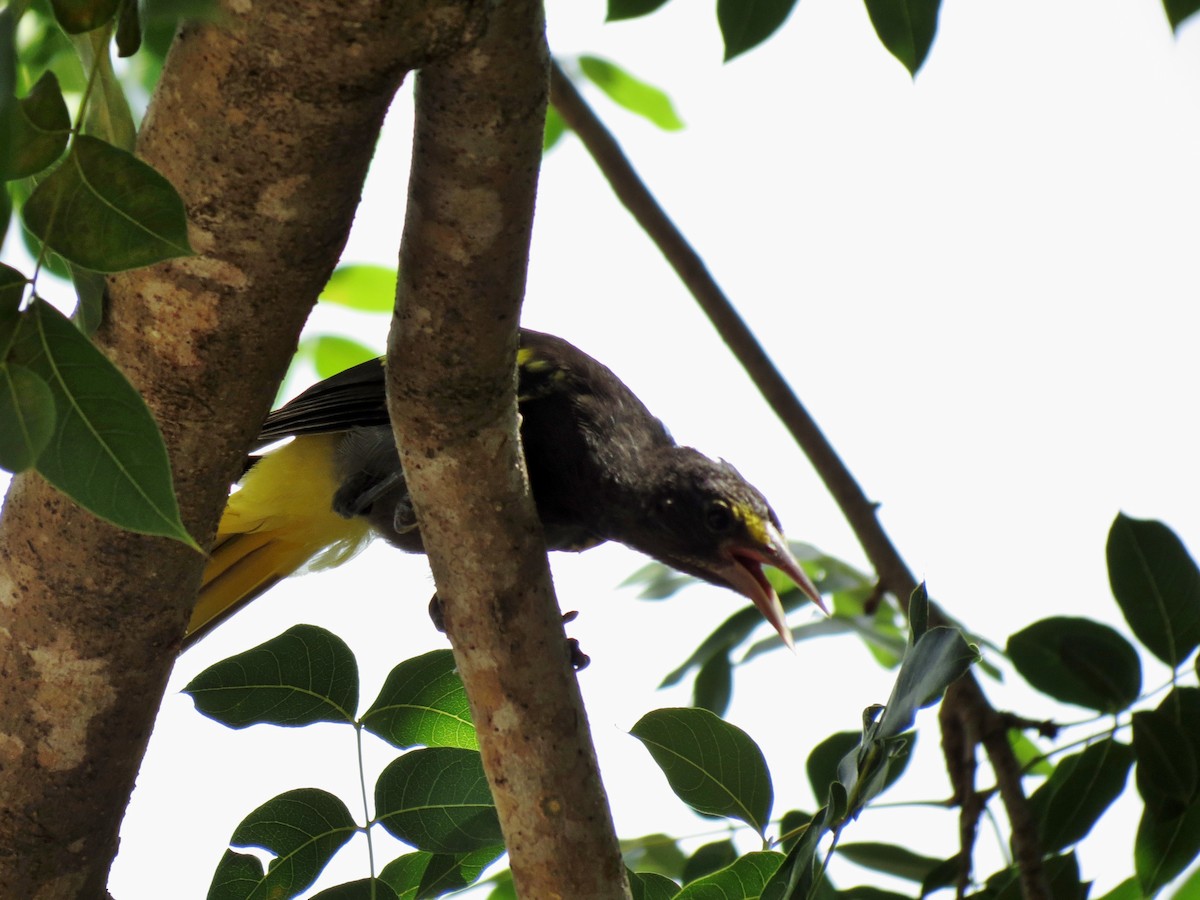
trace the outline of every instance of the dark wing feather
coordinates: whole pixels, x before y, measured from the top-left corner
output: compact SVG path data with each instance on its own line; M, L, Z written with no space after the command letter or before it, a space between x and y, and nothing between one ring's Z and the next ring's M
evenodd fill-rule
M386 405L385 372L381 358L362 363L315 384L277 410L270 413L260 431L259 440L262 445L287 437L345 431L355 428L387 425L389 421Z

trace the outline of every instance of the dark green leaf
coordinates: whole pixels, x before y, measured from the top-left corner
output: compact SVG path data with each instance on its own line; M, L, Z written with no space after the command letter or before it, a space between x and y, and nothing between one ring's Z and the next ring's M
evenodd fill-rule
M1200 868L1194 868L1181 885L1172 893L1172 900L1196 900L1200 895ZM1103 900L1141 900L1140 893L1137 889L1136 879L1132 878L1124 882ZM1117 890L1124 890L1125 897L1113 897Z
M821 741L810 753L806 763L807 775L815 797L822 799L827 796L830 784L838 780L839 767L843 759L857 748L862 734L854 732L838 732Z
M732 840L726 839L721 841L713 842L703 845L694 852L688 859L683 868L682 879L685 885L728 866L737 858L738 854Z
M703 664L697 673L693 690L693 703L696 707L706 709L718 716L722 716L727 711L732 692L732 666L728 656L723 654L717 654Z
M819 842L827 829L828 809L822 808L813 817L803 834L788 853L785 859L765 886L761 894L762 900L792 900L796 898L807 898L821 870L818 858Z
M913 900L907 895L870 886L856 886L836 892L838 900Z
M397 273L395 269L377 265L355 264L339 266L334 272L319 298L323 302L331 303L364 312L390 313L394 307L397 287Z
M752 826L761 834L765 833L773 798L773 791L765 760L757 744L743 731L705 710L677 708L651 711L635 724L631 733L643 743L663 771L676 795L695 810L704 814L736 818Z
M718 653L727 653L747 638L763 622L762 615L751 605L739 611L726 620L711 634L706 638L684 663L665 677L659 687L670 687L677 683L693 668L701 666Z
M503 844L463 854L433 854L423 873L415 895L415 900L437 897L468 887L476 882L484 870L502 856L506 852Z
M64 162L39 184L25 205L24 214L29 231L69 261L100 272L114 272L143 267L166 259L193 254L188 242L186 216L181 199L166 179L128 152L88 136L78 136Z
M496 846L502 842L499 823L478 752L453 748L431 748L410 751L391 763L378 778L375 790L376 814L378 820L389 833L419 849L437 853L466 853Z
M910 643L915 645L928 629L929 617L929 602L926 584L922 581L913 592L909 602L908 615L910 627Z
M567 126L561 115L552 104L547 107L545 127L543 137L543 153L547 152L555 146L567 131Z
M1200 805L1192 805L1182 815L1166 820L1149 807L1144 810L1135 839L1134 853L1137 876L1144 896L1150 897L1180 874L1200 853Z
M0 362L0 468L15 473L32 467L54 432L56 414L53 393L43 379L23 366Z
M1007 652L1017 670L1034 688L1059 700L1104 712L1117 712L1127 708L1137 699L1141 689L1141 668L1136 650L1118 633L1110 627L1085 618L1053 617L1036 622L1009 638Z
M75 34L93 30L107 23L116 13L119 0L50 0L56 20L68 34Z
M379 879L388 884L401 900L415 900L422 879L435 855L424 851L417 851L400 856L388 863L379 874Z
M922 882L920 897L924 897L936 891L956 884L962 869L961 854L956 854L939 863Z
M0 10L0 98L15 95L17 89L16 76L16 63L17 59L16 44L17 12L14 4L7 4L4 9Z
M397 747L404 749L418 744L431 747L454 747L472 750L478 749L478 742L472 723L466 695L450 650L437 650L400 663L389 674L379 695L362 719L363 727Z
M96 515L120 527L140 533L168 536L199 549L181 522L165 446L157 426L143 399L109 360L58 311L41 299L35 299L26 312L9 358L29 368L51 387L57 412L55 433L37 460L37 470L57 488Z
M921 884L936 867L941 863L940 859L920 855L905 847L885 843L863 842L838 845L837 852L847 859L863 867Z
M663 130L670 131L680 130L685 126L678 116L668 95L659 89L641 81L610 61L586 55L580 57L578 61L583 74L603 91L613 101L627 110L646 119Z
M140 47L142 38L138 0L122 0L115 38L119 56L125 58L135 55Z
M916 711L937 701L949 685L967 671L977 658L977 652L965 641L959 629L941 626L927 630L905 656L885 710L879 722L877 736L881 738L894 737L909 729L914 722Z
M208 894L209 900L240 900L252 897L291 897L301 892L313 883L336 852L351 839L358 829L344 804L336 796L317 789L306 788L290 791L272 798L246 817L236 828L229 842L234 847L259 847L275 856L264 875L258 861L229 852L218 867Z
M107 30L71 36L71 41L86 71L93 72L92 89L85 113L83 132L121 150L130 151L134 149L137 131L123 86L114 69L109 49L109 34Z
M297 349L297 355L309 357L319 378L324 379L332 376L362 362L375 358L380 355L369 347L355 340L335 335L319 335L302 340Z
M1089 886L1080 884L1078 862L1073 852L1044 860L1043 871L1052 900L1085 900ZM992 900L1022 900L1021 882L1016 869L1010 867L989 877L986 891L982 892Z
M648 14L658 9L665 4L668 0L608 0L606 21L614 21L638 17Z
M312 896L309 900L401 900L393 889L380 879L372 879L368 878L339 885L322 891Z
M1112 590L1126 620L1138 639L1159 658L1172 667L1180 665L1200 642L1200 571L1177 536L1161 522L1135 519L1119 514L1110 529L1107 546L1108 571Z
M910 761L912 744L915 740L915 733L909 732L898 736L882 738L876 734L869 738L864 738L865 744L845 759L839 769L839 779L831 785L831 798L835 789L840 788L848 792L848 813L855 817L868 802L888 788L900 777ZM875 728L870 724L865 731L875 733ZM838 822L837 818L832 818L834 811L831 804L831 821Z
M624 839L620 841L620 847L623 858L628 866L642 872L652 872L674 879L680 879L686 860L675 839L659 832L632 839Z
M106 298L106 279L102 274L76 266L70 265L71 278L75 288L78 301L71 318L76 327L84 334L90 336L98 329L103 317Z
M634 873L630 872L629 877L633 900L670 900L678 895L680 890L679 885L665 876L655 873Z
M803 836L803 831L813 819L812 814L797 810L790 810L781 817L779 829L780 833L779 840L780 845L785 852L789 852Z
M1137 757L1136 783L1147 809L1163 819L1172 818L1181 814L1196 794L1199 772L1194 748L1185 732L1167 710L1137 711L1133 716L1133 748Z
M9 266L0 263L0 363L5 362L10 347L17 334L18 326L21 318L20 307L27 281L23 273Z
M868 13L878 37L890 53L914 76L925 61L934 39L937 29L940 0L865 0Z
M56 77L52 72L46 72L25 98L0 97L0 133L6 136L0 147L0 181L27 177L42 171L61 156L67 145L71 126L70 117Z
M1130 876L1106 894L1096 900L1143 900L1143 896L1140 889L1136 876Z
M1163 0L1164 9L1173 30L1177 33L1181 24L1200 10L1200 0Z
M242 728L255 724L302 726L318 722L352 723L357 709L359 682L356 661L350 649L341 639L325 630L311 625L296 625L281 635L245 652L216 663L196 676L184 689L192 698L201 713L231 728Z
M1133 749L1110 738L1094 743L1083 751L1061 760L1048 780L1031 795L1029 802L1038 826L1043 848L1046 852L1056 852L1077 843L1084 838L1110 805L1123 792L1134 757Z
M784 855L776 852L758 852L743 855L726 868L686 885L676 896L677 900L756 900L763 896L763 889L779 869L785 859Z
M726 62L763 42L780 27L796 4L797 0L718 0L717 11L718 22L724 39Z

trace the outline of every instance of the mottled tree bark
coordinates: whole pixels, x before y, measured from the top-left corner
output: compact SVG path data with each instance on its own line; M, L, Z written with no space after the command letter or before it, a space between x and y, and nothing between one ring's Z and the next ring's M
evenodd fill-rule
M622 898L630 896L550 581L539 523L532 503L518 439L515 394L516 337L544 124L548 62L540 1L522 0L497 7L483 40L424 69L418 76L416 134L395 319L389 345L389 390L393 423L460 673L465 681L519 896L533 898Z
M229 0L220 23L185 27L176 40L140 136L137 152L165 174L185 199L196 256L112 278L112 301L96 341L144 394L165 435L186 525L202 543L212 536L227 490L277 388L305 317L342 249L383 116L405 72L478 35L486 1L324 3L266 0L251 4ZM0 526L0 897L102 897L121 819L189 613L204 559L176 542L124 533L83 512L32 473L13 479Z

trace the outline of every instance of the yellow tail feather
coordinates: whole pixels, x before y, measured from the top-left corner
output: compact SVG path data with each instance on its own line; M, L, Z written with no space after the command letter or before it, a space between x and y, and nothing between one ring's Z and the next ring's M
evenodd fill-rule
M373 535L364 519L346 519L333 512L331 503L339 482L335 468L335 448L341 434L302 436L266 455L252 467L230 498L219 527L217 539L204 573L201 591L188 628L187 642L195 641L202 633L282 579L303 568L326 568L342 564L366 545Z

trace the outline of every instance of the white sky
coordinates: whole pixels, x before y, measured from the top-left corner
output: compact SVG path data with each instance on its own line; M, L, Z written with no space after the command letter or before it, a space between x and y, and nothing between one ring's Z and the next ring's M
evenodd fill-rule
M1200 541L1196 412L1200 215L1200 28L1193 23L1175 40L1156 0L975 3L947 0L931 58L915 83L877 42L861 3L804 0L776 39L725 67L711 4L673 3L644 21L604 26L602 0L557 0L548 10L554 52L604 55L670 92L688 129L665 135L589 92L654 191L685 231L872 497L901 552L950 612L995 642L1046 614L1084 615L1118 623L1104 571L1104 537L1116 511L1165 520L1191 545ZM244 814L283 789L324 786L359 810L353 732L325 725L294 733L261 727L233 733L197 715L179 688L213 661L268 639L299 620L323 625L345 638L361 658L364 709L394 662L445 644L425 617L432 585L424 560L376 546L345 569L286 582L179 661L130 809L110 887L118 900L202 897L230 833ZM564 336L613 367L683 441L730 460L771 499L788 533L862 566L864 558L817 478L657 254L612 197L575 139L567 137L544 166L524 323ZM561 605L582 612L570 629L594 660L580 678L620 833L710 834L714 826L684 810L628 728L649 709L687 703L688 689L656 693L655 684L739 604L731 593L698 587L665 604L643 603L617 585L643 561L621 547L552 558ZM776 779L776 812L813 806L802 767L810 748L833 731L858 728L862 707L886 700L891 680L851 638L801 644L796 658L778 652L739 673L731 719L761 742ZM392 264L398 243L410 138L411 92L404 90L389 121L345 259ZM954 814L888 808L867 813L843 839L901 840L934 857L953 853ZM1131 836L1138 805L1128 804L1081 853L1084 877L1097 879L1095 897L1132 872ZM886 800L945 798L932 715L920 721L923 775ZM1082 710L1056 710L1019 691L987 685L997 702L1029 714L1084 719ZM341 854L317 888L366 875L365 850L358 840ZM382 348L384 319L319 318L326 329L353 332ZM874 879L846 866L833 874L842 887ZM376 858L398 852L381 833ZM1144 682L1157 686L1165 673L1149 667ZM375 773L392 757L375 746ZM996 840L980 833L994 865Z

